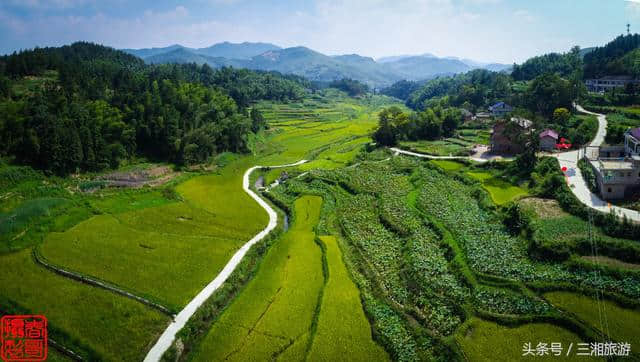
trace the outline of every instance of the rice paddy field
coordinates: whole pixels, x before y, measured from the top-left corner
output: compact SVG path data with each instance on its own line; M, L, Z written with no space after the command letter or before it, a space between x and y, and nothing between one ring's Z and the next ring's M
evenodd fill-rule
M640 324L640 309L630 309L622 307L610 300L597 300L593 298L573 293L565 292L555 292L545 294L545 298L554 305L566 311L575 315L579 318L596 327L608 335L611 341L620 343L625 342L629 343L634 346L640 345L640 334L638 334L638 327Z
M295 221L287 233L273 245L264 259L256 276L233 302L212 328L196 353L196 360L206 361L217 360L231 360L238 361L280 358L287 360L304 360L311 340L311 329L324 282L321 247L315 242L315 234L312 229L318 222L322 198L309 196L304 196L295 201Z
M489 193L494 203L498 205L502 205L528 195L528 192L524 188L517 186L497 177L493 174L489 172L468 172L467 175L481 182L483 186Z
M503 326L492 322L479 319L471 319L465 331L456 337L457 342L461 345L464 350L466 358L471 361L511 361L530 360L553 361L557 360L580 361L598 360L594 358L571 355L567 357L566 355L556 356L551 353L545 356L523 356L523 345L530 342L534 348L539 343L547 343L549 347L554 343L560 343L563 347L564 355L572 343L575 352L576 345L583 342L580 337L569 331L555 325L542 323L526 324L516 327Z
M345 265L342 260L342 254L335 236L321 236L320 238L326 249L326 258L328 266L328 278L324 290L314 338L307 359L311 361L338 361L348 356L351 361L388 361L389 357L382 347L376 344L372 339L371 327L363 311L360 299L360 292L350 277Z
M36 314L44 314L48 319L49 325L61 330L67 337L63 342L70 344L69 348L84 355L93 350L93 355L108 360L138 360L142 359L149 344L169 322L169 317L134 301L104 290L92 287L58 275L36 264L32 259L30 248L0 256L0 285L2 285L3 301L7 298L19 306L21 310ZM50 338L62 338L60 333L53 333L50 327Z
M324 94L311 97L300 104L263 103L258 105L270 124L270 129L253 141L252 155L223 154L214 160L213 171L202 174L189 173L164 189L117 190L103 189L87 194L76 192L76 185L81 181L49 179L31 171L0 167L0 228L2 237L0 262L16 268L3 270L3 285L22 281L23 289L3 288L0 297L8 297L27 311L49 315L51 325L72 336L75 344L67 343L72 350L85 348L105 360L139 360L168 322L169 317L131 299L54 274L34 262L30 256L32 246L51 264L110 284L178 311L219 272L237 248L263 228L267 222L267 213L241 190L242 176L247 169L257 164L266 165L296 162L304 158L312 161L293 172L320 168L333 169L353 163L377 123L377 112L396 101L376 96L357 100L329 90ZM37 298L43 291L34 290L29 293L24 289L49 279L55 282L42 282L49 289L49 285L64 284L51 298ZM294 354L308 349L307 336L292 335L298 342L285 352ZM76 311L89 314L87 325L79 326L80 317L74 317ZM84 303L77 302L76 294L91 295ZM34 278L23 283L23 276L33 274ZM124 343L120 339L129 332L131 337ZM134 325L145 325L144 329L134 330ZM111 321L105 333L103 324ZM312 238L312 246L320 249ZM62 320L67 313L71 319ZM59 295L63 289L69 292Z
M431 160L430 162L446 171L457 171L465 167L465 165L461 163L453 161L443 160Z

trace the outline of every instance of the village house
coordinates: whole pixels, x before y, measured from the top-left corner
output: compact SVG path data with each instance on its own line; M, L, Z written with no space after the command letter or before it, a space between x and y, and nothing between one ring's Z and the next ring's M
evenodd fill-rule
M486 121L487 121L491 118L491 114L487 112L478 112L473 118L473 120Z
M473 119L474 118L472 113L468 110L463 108L461 110L461 114L463 118L465 121L469 121Z
M629 84L637 85L640 84L640 80L634 78L630 76L607 76L597 79L589 79L584 82L589 92L595 92L602 93L615 88L621 88L625 87Z
M517 139L519 134L530 129L532 125L531 121L523 118L513 117L509 121L503 120L499 121L494 125L490 143L490 149L492 153L513 154L521 153L524 149L524 145Z
M602 198L606 200L617 199L622 199L640 188L640 128L636 128L630 130L625 133L625 144L620 146L611 146L598 148L597 157L587 157L595 173L599 191Z
M539 134L539 145L541 150L545 151L549 151L553 150L558 142L559 134L552 129L548 129Z
M493 117L497 118L501 118L510 113L513 111L513 108L509 105L503 102L499 102L489 107L489 111Z

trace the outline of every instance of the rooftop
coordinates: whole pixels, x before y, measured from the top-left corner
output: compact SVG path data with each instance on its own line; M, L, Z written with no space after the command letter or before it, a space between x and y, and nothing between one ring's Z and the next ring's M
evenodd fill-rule
M600 170L634 170L634 163L632 162L621 159L615 160L617 159L606 160L608 159L600 159L599 164L600 162Z
M542 138L549 136L550 137L557 140L559 136L558 133L553 130L549 129L548 129L540 133L539 137Z
M512 117L511 120L511 122L517 123L519 126L525 129L527 129L531 127L533 123L529 120L524 118L516 117Z
M634 80L634 77L630 76L623 75L621 76L605 76L598 79L594 79L594 80L598 80L603 81L603 80L607 81L608 80L619 81L623 81Z

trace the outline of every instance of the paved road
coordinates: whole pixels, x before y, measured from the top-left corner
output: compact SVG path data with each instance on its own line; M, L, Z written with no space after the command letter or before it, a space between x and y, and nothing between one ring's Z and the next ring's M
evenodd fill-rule
M580 150L567 152L554 155L559 161L561 167L567 167L566 177L569 187L574 194L582 203L591 208L601 212L614 212L619 216L625 215L628 219L636 222L640 222L640 213L636 211L611 205L591 192L588 187L577 164ZM600 146L605 141L607 121L605 115L595 113L584 110L581 106L576 105L576 109L580 112L597 116L599 123L599 127L596 136L589 146Z
M463 159L466 160L471 160L483 163L492 160L488 158L479 158L467 156L437 156L418 153L404 150L395 147L389 149L396 154L402 154L422 158L437 160L459 160ZM504 161L508 161L508 159L503 159Z
M579 112L592 115L597 116L599 125L596 135L593 140L589 145L594 147L601 146L604 142L606 136L607 120L605 115L591 112L586 110L581 106L576 104L575 107Z
M166 329L144 359L145 362L157 362L174 341L176 335L184 326L189 319L206 300L224 283L234 270L251 247L270 233L277 226L277 213L261 198L249 188L249 179L250 175L254 170L266 167L266 166L254 166L246 171L243 178L243 190L252 197L260 206L266 210L269 216L269 222L266 228L261 231L245 244L236 252L218 275L193 299L188 304L174 319ZM303 160L293 164L274 166L267 166L272 168L280 168L296 166L308 162Z

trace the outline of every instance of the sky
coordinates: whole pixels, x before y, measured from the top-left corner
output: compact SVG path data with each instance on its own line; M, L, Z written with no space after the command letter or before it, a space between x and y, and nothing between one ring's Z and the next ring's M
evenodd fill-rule
M530 57L550 52L565 52L575 45L586 47L604 44L626 31L626 24L630 22L632 32L640 32L640 0L278 0L192 0L180 1L158 0L0 0L0 54L41 46L56 46L84 40L119 48L161 47L176 44L192 47L206 47L219 42L268 42L284 47L305 46L329 55L355 53L376 58L383 56L430 53L439 56L454 56L488 62L510 63L523 61Z

